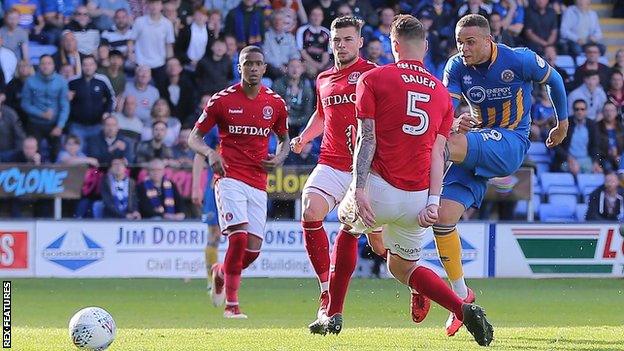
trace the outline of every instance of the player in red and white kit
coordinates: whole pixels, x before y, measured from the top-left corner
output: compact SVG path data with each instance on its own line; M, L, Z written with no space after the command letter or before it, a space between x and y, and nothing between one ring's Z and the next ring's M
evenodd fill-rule
M341 313L349 282L357 262L357 236L351 235L343 227L337 236L330 261L328 238L323 226L324 217L343 199L351 181L352 160L356 134L355 101L355 89L358 77L363 73L375 67L375 65L359 57L359 51L363 44L361 30L363 23L360 19L350 16L335 18L331 25L330 41L334 56L335 66L319 75L316 82L317 108L302 133L291 141L291 149L296 153L300 153L304 145L323 134L319 161L306 183L302 192L302 225L307 252L320 284L320 304L316 321L309 325L311 333L325 333L321 321L327 313ZM372 246L382 248L379 239L379 245ZM330 273L330 262L333 267Z
M266 192L267 172L282 164L288 154L288 145L287 112L284 100L277 94L260 83L266 68L262 50L255 46L249 46L241 50L238 68L241 74L241 83L232 86L213 95L196 124L189 138L189 146L197 153L205 156L216 177L215 192L221 231L228 236L229 244L223 264L215 263L211 268L213 286L211 293L213 303L218 306L226 302L224 318L248 318L240 310L238 304L238 291L241 279L241 272L258 257L263 239L267 213L267 196ZM219 153L204 143L203 137L215 125L219 127L220 149ZM269 137L271 132L275 133L279 139L275 156L268 154Z
M493 338L493 329L486 319L484 311L477 305L464 303L435 272L418 264L426 227L433 225L437 220L445 161L445 145L449 135L454 113L450 95L444 85L424 68L422 62L427 48L426 31L417 19L409 15L399 15L392 24L390 34L393 53L397 63L376 68L363 74L359 79L356 91L356 113L359 125L358 140L354 163L354 182L339 207L339 218L356 232L368 232L380 225L384 226L383 243L388 252L387 260L389 270L396 279L455 314L464 324L480 345L489 345ZM335 328L342 321L339 316L330 316L327 329Z

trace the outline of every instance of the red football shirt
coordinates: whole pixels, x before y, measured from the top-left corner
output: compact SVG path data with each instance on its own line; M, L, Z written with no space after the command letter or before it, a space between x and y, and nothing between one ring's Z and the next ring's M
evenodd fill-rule
M358 119L370 118L375 119L376 149L371 168L394 187L408 191L418 191L430 188L431 151L438 133L448 138L454 115L453 107L450 96L445 86L436 78L423 68L422 63L417 61L398 61L400 62L376 68L362 75L357 86L356 109Z
M220 144L220 152L225 162L225 176L231 178L239 180L251 186L265 191L267 183L267 173L260 162L267 158L270 132L274 131L278 136L287 133L287 112L284 100L269 88L261 87L259 94L255 99L250 99L244 94L241 84L236 84L213 95L204 110L204 118L197 121L196 126L200 131L206 133L216 124L219 130Z
M327 165L338 170L349 172L352 168L352 160L357 132L357 122L355 116L355 93L357 80L361 74L377 66L363 59L359 58L354 64L340 71L334 67L319 74L316 84L317 104L318 117L324 118L324 133L321 145L321 149L318 163Z

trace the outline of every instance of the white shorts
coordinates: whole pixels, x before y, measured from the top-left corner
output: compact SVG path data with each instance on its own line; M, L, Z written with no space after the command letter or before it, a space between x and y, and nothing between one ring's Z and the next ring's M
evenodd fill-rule
M318 164L311 173L306 182L302 191L303 194L312 193L321 195L327 202L329 211L331 211L344 197L352 180L352 176L351 172L341 171L329 166L321 164Z
M418 222L419 212L426 207L428 196L428 189L412 192L395 188L378 175L370 174L366 187L370 202L374 213L377 226L383 226L383 240L385 248L391 253L399 256L406 260L415 261L420 258L422 242L424 238L426 229L421 227ZM350 188L338 210L338 216L341 222L352 227L352 231L358 233L371 233L374 228L367 227L355 214L354 186Z
M219 215L218 219L221 232L234 225L248 223L248 233L259 237L263 239L267 215L267 193L263 191L248 185L241 181L231 178L220 178L215 185L215 196Z

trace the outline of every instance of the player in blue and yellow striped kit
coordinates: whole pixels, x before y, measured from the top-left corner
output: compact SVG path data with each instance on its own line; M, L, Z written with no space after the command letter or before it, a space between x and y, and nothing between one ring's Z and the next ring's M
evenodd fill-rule
M449 160L453 163L444 179L438 222L433 226L438 252L454 291L466 301L474 302L474 294L465 285L461 260L461 245L456 225L465 210L473 206L479 207L483 199L489 178L507 176L515 172L521 165L529 147L531 95L534 83L545 84L549 87L558 122L552 130L546 143L549 148L560 144L566 135L568 125L565 88L561 76L540 57L527 48L512 48L492 42L488 20L479 15L469 15L461 18L456 27L456 40L459 53L448 60L444 74L444 82L452 96L456 109L463 98L468 104L472 113L457 117L453 126L454 133L450 136L447 144ZM453 336L461 326L461 322L451 315L446 326L447 335Z

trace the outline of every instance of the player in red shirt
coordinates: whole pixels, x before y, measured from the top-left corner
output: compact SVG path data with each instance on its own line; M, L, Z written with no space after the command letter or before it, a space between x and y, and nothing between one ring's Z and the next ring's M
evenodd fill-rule
M238 304L238 291L241 279L241 272L258 257L263 238L266 220L267 202L266 186L267 182L267 172L282 164L288 154L288 137L286 105L282 98L270 89L262 86L261 79L266 70L266 63L261 49L255 46L249 46L241 50L238 68L241 74L241 83L232 86L213 95L196 124L189 137L189 145L196 153L205 156L216 177L215 192L221 231L228 236L229 244L223 264L215 263L211 268L213 283L211 293L213 303L218 306L226 302L224 318L248 318L240 310ZM203 137L215 125L219 127L220 151L217 152L204 143ZM268 154L269 133L275 132L279 139L276 155Z
M359 125L359 141L354 162L354 183L339 208L339 218L356 232L367 232L380 225L384 225L383 242L388 252L388 268L396 279L455 314L464 324L479 344L483 346L489 345L493 338L493 327L487 322L483 309L477 305L464 303L435 272L418 264L426 228L437 222L445 159L445 145L449 135L454 113L451 98L445 86L425 69L422 62L427 48L426 31L417 19L409 15L400 15L395 18L390 33L393 54L398 62L368 71L359 78L356 93L356 113ZM342 322L341 316L331 316L326 324L328 329L339 327Z
M327 313L333 314L342 312L349 281L357 262L357 236L352 235L342 228L336 238L332 255L330 260L328 237L323 227L323 221L326 216L343 198L352 179L351 174L352 160L356 134L355 101L355 90L358 76L376 66L372 63L358 57L359 51L363 44L361 30L363 23L360 19L350 16L335 18L331 25L330 40L334 56L335 66L319 75L316 82L317 108L301 135L292 139L291 148L296 153L300 153L304 145L323 134L320 157L317 165L308 179L302 192L302 224L307 252L320 284L320 305L317 315L317 320L309 325L311 333L325 333L321 321ZM379 239L379 245L371 245L384 252ZM330 262L334 269L330 274Z

